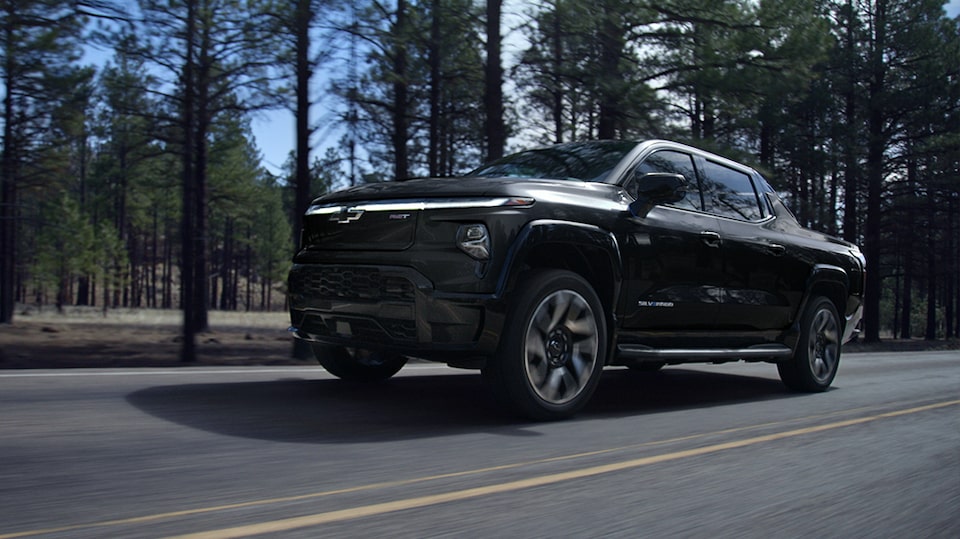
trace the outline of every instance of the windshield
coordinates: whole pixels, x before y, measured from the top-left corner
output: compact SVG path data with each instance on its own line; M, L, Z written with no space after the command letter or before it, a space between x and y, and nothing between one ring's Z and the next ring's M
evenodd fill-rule
M526 151L507 156L482 166L471 173L470 176L560 179L595 182L603 182L615 166L637 145L633 142L611 141L595 141L591 142L562 144L546 148Z

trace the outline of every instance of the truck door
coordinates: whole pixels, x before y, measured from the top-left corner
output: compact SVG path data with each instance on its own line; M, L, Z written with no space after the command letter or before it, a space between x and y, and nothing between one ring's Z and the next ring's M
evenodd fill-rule
M707 330L714 326L722 294L723 264L719 223L716 218L702 211L702 198L692 156L677 150L661 150L649 155L637 168L625 188L631 193L632 182L639 182L644 174L654 172L682 174L687 182L687 193L684 199L672 204L654 207L647 215L629 218L623 247L625 274L624 292L621 307L623 329L656 332Z
M769 207L761 197L749 174L705 159L702 164L702 182L706 209L719 217L723 246L725 278L723 300L719 306L718 329L747 332L781 330L789 326L791 314L789 291L796 286L786 284L789 277L785 260L790 258L784 242L777 239L780 235L770 228L774 219Z

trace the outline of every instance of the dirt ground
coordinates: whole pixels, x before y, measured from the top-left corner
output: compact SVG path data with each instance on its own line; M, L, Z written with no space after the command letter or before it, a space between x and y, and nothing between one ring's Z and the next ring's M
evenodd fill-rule
M293 359L293 339L286 330L290 322L286 313L237 313L210 311L209 316L212 332L197 335L198 361L192 364L180 362L181 340L181 315L179 311L141 310L109 310L106 315L95 309L70 308L63 314L50 307L40 311L24 308L18 309L13 325L0 325L0 369L99 367L165 367L229 365L317 365L313 358ZM850 343L844 347L844 352L887 351L912 351L936 349L960 349L960 340L926 342L916 339L906 341L887 340L878 344Z
M72 308L61 314L51 307L39 312L23 309L17 311L12 325L0 325L0 369L96 367L177 367L186 365L179 360L182 343L179 311L123 310L110 310L105 317L101 311ZM287 331L289 321L287 313L232 313L210 312L211 332L197 335L198 362L189 365L317 365L313 359L297 360L292 358L293 339Z

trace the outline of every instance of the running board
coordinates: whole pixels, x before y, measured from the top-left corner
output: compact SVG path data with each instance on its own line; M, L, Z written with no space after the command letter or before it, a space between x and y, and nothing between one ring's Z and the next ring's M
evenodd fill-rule
M716 359L750 359L773 358L787 358L793 355L792 350L786 346L773 344L765 345L757 345L741 349L659 349L637 344L620 344L618 348L619 355L624 358L639 359L648 359L668 361L675 360L691 360L689 361Z

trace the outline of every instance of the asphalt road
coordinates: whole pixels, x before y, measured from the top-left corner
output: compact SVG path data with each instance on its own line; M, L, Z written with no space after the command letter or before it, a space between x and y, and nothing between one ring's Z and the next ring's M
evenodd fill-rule
M543 424L519 422L500 416L489 400L478 374L432 365L410 365L391 381L375 386L355 386L332 379L319 368L204 368L157 370L0 371L0 537L161 537L194 534L198 537L556 537L960 537L960 352L846 354L832 391L814 396L785 392L771 364L672 367L654 375L608 370L591 405L574 420Z

